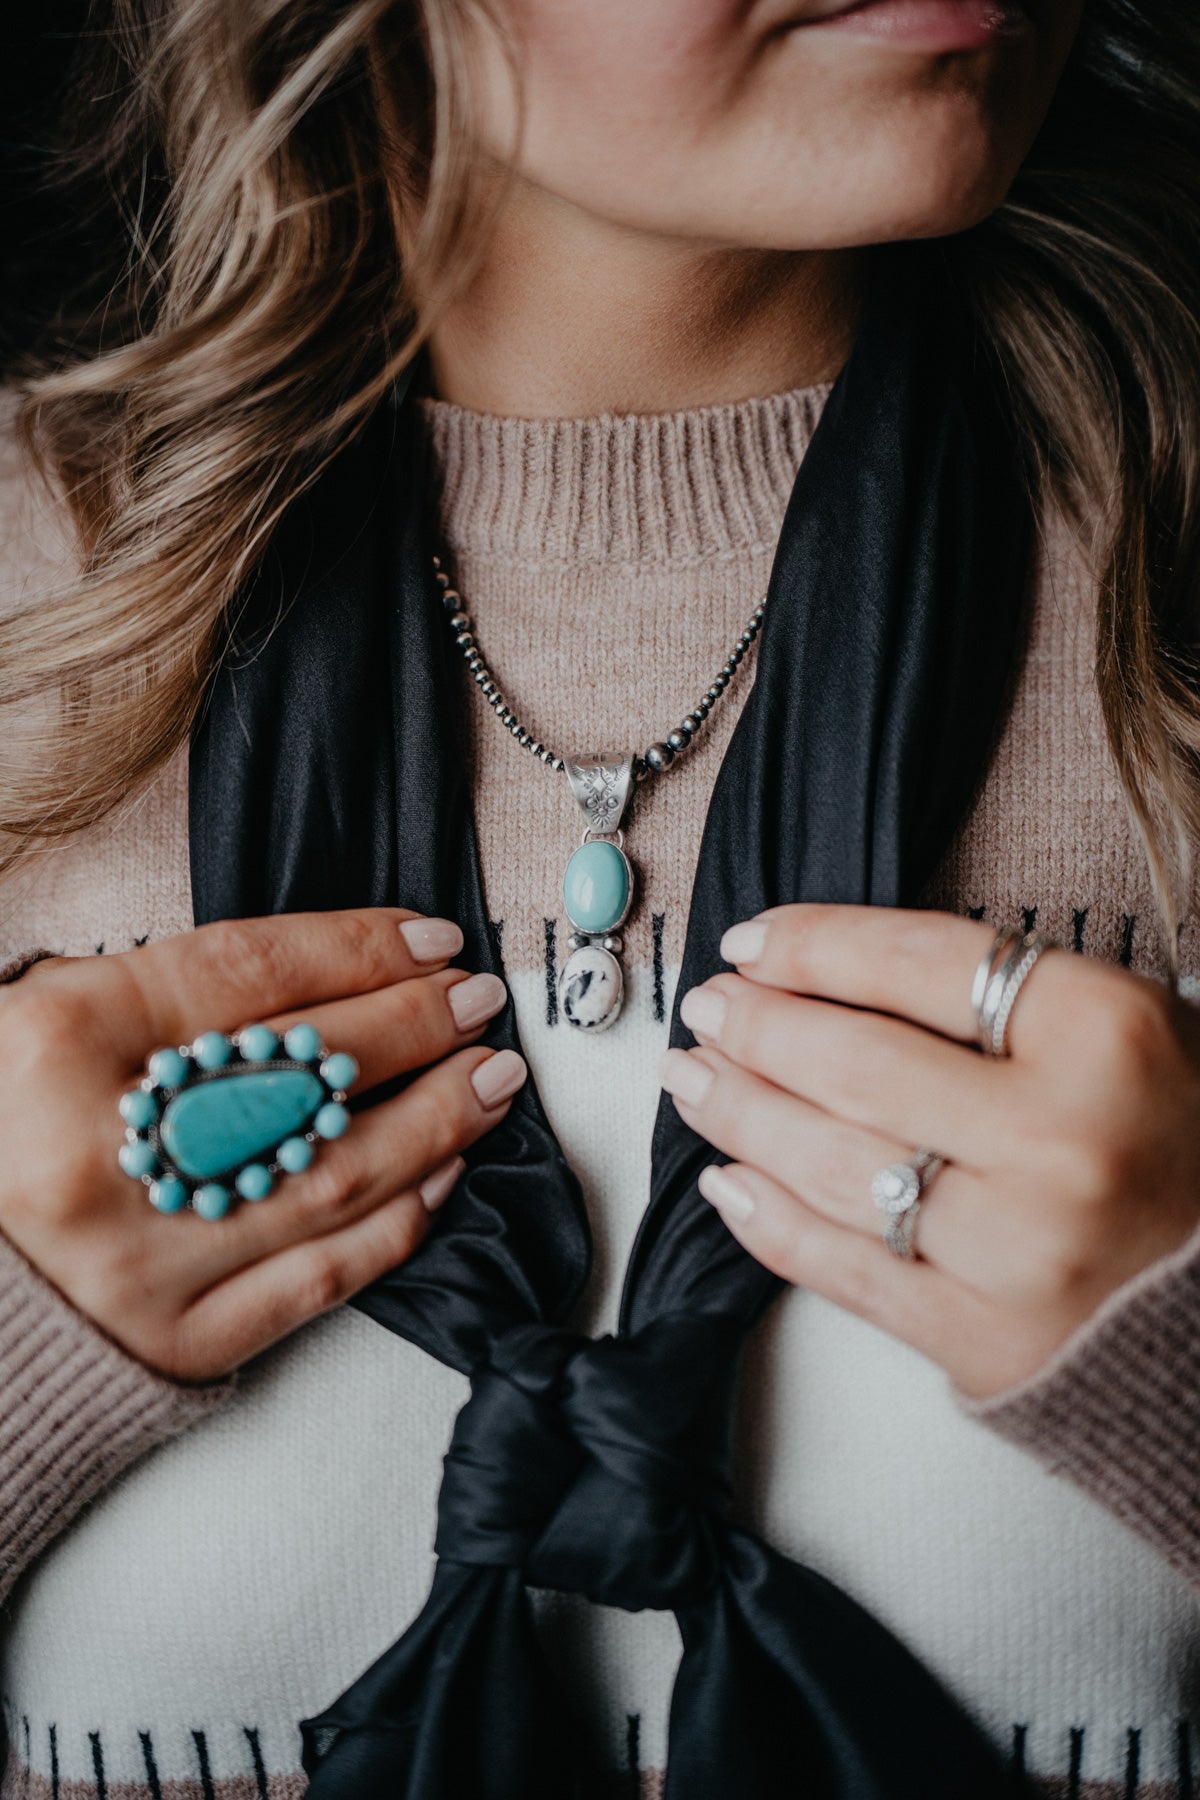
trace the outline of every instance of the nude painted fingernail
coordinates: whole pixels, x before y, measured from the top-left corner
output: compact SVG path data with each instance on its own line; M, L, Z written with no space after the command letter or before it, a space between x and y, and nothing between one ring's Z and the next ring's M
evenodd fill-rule
M507 990L503 981L492 973L479 973L449 989L448 1001L458 1029L464 1032L471 1030L497 1014L503 1007L507 998Z
M714 1071L689 1052L677 1048L666 1051L660 1064L660 1082L667 1092L687 1105L695 1107L701 1104L714 1079Z
M427 1211L434 1212L448 1199L461 1176L465 1172L466 1164L461 1156L455 1156L431 1173L418 1187L418 1194Z
M764 946L767 928L764 921L750 920L738 924L726 931L720 943L720 954L725 961L740 966L752 964L759 960Z
M702 987L690 990L684 997L680 1010L681 1019L695 1035L716 1042L719 1038L728 1008L728 999L717 990Z
M755 1209L754 1199L744 1187L720 1165L706 1165L699 1174L698 1183L700 1193L724 1218L740 1221L748 1219Z
M463 948L464 940L461 928L452 921L439 918L418 918L401 922L399 929L414 960L420 962L445 961L458 954Z
M482 1106L487 1109L497 1106L517 1092L525 1081L527 1072L525 1061L517 1052L507 1049L498 1052L477 1068L471 1077L472 1085Z

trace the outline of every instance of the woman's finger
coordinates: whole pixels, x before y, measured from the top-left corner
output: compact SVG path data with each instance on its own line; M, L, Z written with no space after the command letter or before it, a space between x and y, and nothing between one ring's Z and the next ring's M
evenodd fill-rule
M944 1366L962 1368L964 1344L993 1334L1001 1314L991 1303L926 1261L905 1262L890 1252L883 1242L826 1219L759 1170L735 1164L705 1168L699 1180L702 1194L720 1213L729 1230L753 1257L787 1281L816 1293L903 1341Z
M885 1220L872 1195L873 1176L889 1165L910 1162L916 1147L849 1124L740 1070L710 1051L693 1059L717 1070L716 1084L696 1107L677 1096L680 1115L716 1148L757 1169L824 1218L873 1239L882 1239ZM918 1247L921 1257L974 1290L1000 1300L1027 1290L1029 1259L1043 1241L1048 1255L1053 1248L1051 1208L1039 1207L1034 1212L1007 1199L1002 1203L979 1174L948 1161L929 1182L919 1219ZM674 1051L664 1069L668 1091L672 1089L686 1053Z
M59 971L63 981L111 982L116 1003L111 1007L113 1047L133 1068L144 1062L148 1044L185 1044L206 1029L227 1031L268 1016L382 988L445 965L462 947L462 933L452 921L423 918L404 909L379 907L222 921L103 959L83 959L78 967Z
M721 954L755 983L912 1021L944 1036L974 1045L978 1023L971 1002L975 971L996 936L991 925L945 913L852 905L798 904L772 909L733 927L722 940ZM1065 956L1044 957L1022 991L1007 1042L1015 1055L1023 1054L1028 1046L1057 1040L1059 1026L1103 975L1089 959Z
M491 973L470 974L460 969L446 969L427 976L409 978L368 993L274 1016L264 1020L282 1037L289 1026L302 1021L312 1024L329 1050L350 1052L359 1064L359 1075L350 1091L361 1094L383 1082L441 1060L475 1036L503 1009L508 997L503 980Z
M908 1143L927 1144L974 1168L993 1167L1010 1150L1018 1105L1029 1073L1006 1060L986 1059L923 1028L888 1016L753 986L738 976L719 976L687 996L680 1014L695 1033L742 1067L848 1121Z
M231 1275L207 1291L185 1311L178 1328L182 1365L208 1378L224 1374L310 1320L340 1304L407 1259L417 1247L428 1228L431 1212L418 1193L411 1190L398 1194L351 1223L316 1237L308 1237Z

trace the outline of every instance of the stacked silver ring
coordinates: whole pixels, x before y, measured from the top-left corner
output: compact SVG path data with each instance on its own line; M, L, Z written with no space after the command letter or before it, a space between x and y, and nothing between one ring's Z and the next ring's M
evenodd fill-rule
M997 931L975 971L970 1002L976 1018L978 1041L985 1053L996 1058L1008 1055L1007 1028L1019 993L1040 957L1055 944L1047 935L1009 924ZM871 1198L884 1217L882 1237L890 1252L905 1261L915 1260L915 1232L925 1190L946 1159L935 1151L925 1149L915 1152L911 1161L892 1164L878 1170L871 1181Z
M944 1158L937 1152L926 1149L915 1153L911 1161L892 1164L878 1170L872 1180L871 1193L875 1205L884 1215L883 1240L893 1254L905 1261L915 1260L915 1231L925 1189L944 1163Z
M1008 1056L1007 1029L1019 992L1042 954L1055 946L1052 939L1036 931L1023 932L1019 927L1010 925L1000 929L977 967L972 987L971 1004L976 1016L978 1041L985 1054L995 1057Z

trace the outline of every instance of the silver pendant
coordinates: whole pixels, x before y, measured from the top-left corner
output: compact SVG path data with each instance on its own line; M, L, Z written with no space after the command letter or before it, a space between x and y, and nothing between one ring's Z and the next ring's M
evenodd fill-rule
M563 759L568 782L586 821L581 844L569 860L563 879L563 902L574 931L569 940L571 953L560 976L558 990L561 1012L571 1026L591 1033L605 1030L617 1020L623 1002L624 976L618 957L623 946L619 931L634 901L634 872L625 851L621 825L633 788L633 752L604 752Z

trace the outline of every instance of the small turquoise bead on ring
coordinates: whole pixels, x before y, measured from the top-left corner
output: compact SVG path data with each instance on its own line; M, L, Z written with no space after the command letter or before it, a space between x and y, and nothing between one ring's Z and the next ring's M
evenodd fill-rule
M240 1200L255 1203L273 1194L280 1179L310 1166L318 1143L339 1138L352 1122L345 1100L360 1071L356 1060L344 1051L329 1052L315 1026L300 1021L280 1035L264 1023L251 1023L232 1035L206 1029L188 1045L156 1049L148 1059L145 1077L120 1097L119 1110L126 1132L117 1157L123 1172L145 1185L151 1204L164 1215L190 1209L206 1219L219 1220Z

